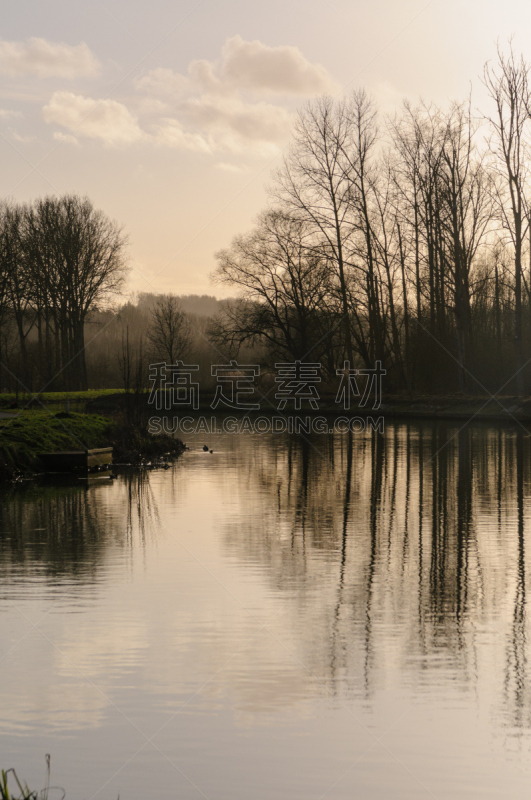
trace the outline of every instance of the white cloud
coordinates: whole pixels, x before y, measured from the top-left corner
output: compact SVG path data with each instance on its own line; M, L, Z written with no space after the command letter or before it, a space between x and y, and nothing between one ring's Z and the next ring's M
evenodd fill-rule
M243 172L242 168L234 164L223 162L219 162L215 164L215 168L225 172L239 174Z
M31 135L26 135L20 134L15 130L10 130L10 135L14 140L24 144L28 144L36 141L36 137Z
M192 125L185 126L179 119L167 118L154 127L154 141L161 146L212 154L216 153L247 154L270 156L278 152L278 140L283 129L286 133L287 127L283 118L280 126L273 118L267 122L266 116L263 112L256 115L243 112L232 117L230 113L212 118L200 103L188 106L187 113L182 113Z
M186 132L180 122L175 119L164 119L161 124L157 125L155 129L155 140L159 145L168 147L207 153L212 153L212 146L202 134Z
M188 81L185 77L166 68L158 68L149 72L145 75L139 78L134 79L133 84L137 90L151 94L160 94L165 95L177 93L182 93L188 87Z
M98 101L68 92L56 92L43 110L44 120L68 129L75 129L75 135L99 139L107 144L126 145L141 140L158 146L208 154L221 153L272 156L288 141L292 113L282 104L269 102L262 98L274 92L308 94L321 92L331 88L332 83L324 68L307 61L296 47L269 47L258 42L246 42L238 35L226 41L220 62L191 61L186 77L165 68L155 69L134 81L136 88L142 93L133 105L143 120L143 129L132 111L123 104L113 100Z
M303 95L307 96L318 95L333 91L336 87L325 68L319 64L313 64L307 60L298 48L291 46L270 47L257 40L250 42L244 41L241 36L237 35L226 41L222 51L223 57L221 71L224 81L240 88L271 93Z
M263 149L264 144L268 147L279 144L287 139L290 125L290 115L285 108L263 102L248 104L237 98L225 98L203 96L199 98L191 98L179 104L178 109L180 116L185 118L190 125L210 133L220 145L219 149L238 151L250 145Z
M77 138L72 135L67 133L65 134L56 130L53 134L53 139L62 143L73 144L71 145L79 146L79 142Z
M225 94L234 92L233 87L225 85L223 79L223 75L216 74L216 66L211 62L204 60L195 60L190 63L188 67L189 82L192 87L196 87L206 93Z
M134 109L136 114L140 115L161 116L166 116L172 111L172 107L168 102L164 102L158 98L151 96L134 97L130 107Z
M0 41L0 74L14 76L32 75L43 78L50 77L72 78L86 76L93 76L99 72L99 63L85 43L73 46L62 43L49 42L41 38L31 38L25 41Z
M8 109L0 109L0 119L10 119L23 117L21 112Z
M331 91L336 87L324 67L310 63L295 46L270 47L258 41L246 42L239 35L226 40L219 62L197 60L190 62L185 76L166 68L154 69L135 81L135 88L153 98L163 97L173 110L157 128L155 134L159 144L209 152L245 152L262 155L272 155L288 140L291 116L285 105L265 102L263 98L273 94L307 96Z
M181 149L207 153L225 152L230 153L251 153L255 155L269 156L278 152L279 146L287 138L290 124L290 116L286 110L280 107L264 103L246 104L237 98L224 99L205 95L199 98L190 98L180 103L177 108L179 118L165 118L154 129L155 140L158 145Z
M43 117L46 122L51 124L55 123L68 130L75 129L76 134L100 140L109 145L131 144L145 138L145 134L140 128L136 119L124 104L108 99L98 100L67 92L55 92L52 96L49 103L43 109Z
M238 35L226 40L222 50L221 62L216 63L205 60L190 61L186 76L165 68L154 69L135 81L135 87L141 91L166 95L190 92L222 95L233 94L243 89L258 94L313 96L335 91L337 86L323 66L309 62L298 48L291 46L270 47L257 40L249 42Z

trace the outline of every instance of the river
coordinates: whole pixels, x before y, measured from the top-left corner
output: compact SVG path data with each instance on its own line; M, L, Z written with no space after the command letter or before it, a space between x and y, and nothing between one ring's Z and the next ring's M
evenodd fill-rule
M199 440L168 470L123 474L107 485L88 487L33 487L3 493L0 510L0 768L14 767L33 789L44 785L44 754L51 753L52 783L65 787L68 800L116 799L298 800L528 798L531 782L531 734L530 629L527 600L531 545L531 439L518 429L473 425L387 422L385 431L298 437L286 435L220 435L207 441L214 453L204 453Z

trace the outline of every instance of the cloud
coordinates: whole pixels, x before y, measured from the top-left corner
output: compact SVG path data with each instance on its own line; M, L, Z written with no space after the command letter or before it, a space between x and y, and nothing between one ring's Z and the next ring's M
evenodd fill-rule
M151 94L159 94L166 95L184 92L188 86L188 79L170 69L164 68L158 68L149 72L144 76L134 79L133 84L137 90Z
M50 77L73 78L97 75L99 68L99 63L85 43L73 46L62 43L49 42L41 38L31 38L25 41L13 42L0 40L0 74L8 75L12 77L30 75L43 78Z
M136 79L133 84L140 93L133 107L143 120L142 129L136 115L123 104L113 100L98 101L68 92L56 92L43 110L44 120L75 131L76 137L83 136L99 139L107 144L126 145L142 140L163 147L208 154L221 153L269 156L276 154L288 140L292 117L284 102L267 102L272 93L303 96L322 93L333 88L333 82L324 67L309 62L297 48L289 46L270 47L258 41L246 42L239 35L226 40L219 62L194 60L190 63L185 76L166 68L155 69Z
M32 135L26 135L18 133L16 130L11 129L9 132L11 136L14 140L23 144L28 144L37 141L36 137Z
M251 145L263 152L265 146L269 151L272 145L277 145L286 140L289 133L291 118L287 110L282 107L262 102L249 104L238 98L225 98L203 96L199 98L191 98L179 104L178 109L180 117L185 119L190 126L210 133L218 144L217 149L237 152Z
M188 80L192 87L196 87L202 91L208 93L221 94L221 95L234 92L233 87L224 83L222 71L220 76L216 74L216 66L211 62L204 60L195 60L190 63L188 67Z
M53 139L62 143L70 144L75 146L79 146L79 142L77 138L72 135L67 133L65 134L61 132L57 131L53 133Z
M155 127L155 140L157 144L168 147L207 153L211 153L213 150L212 146L202 134L188 132L184 130L182 125L177 119L163 119L161 123Z
M336 87L325 68L319 64L311 64L297 47L291 46L270 47L257 40L250 42L244 41L241 36L237 35L226 41L222 51L223 56L221 74L224 80L239 88L270 93L303 95L307 96L318 95L333 91Z
M69 133L75 134L76 141L81 137L97 139L110 146L126 146L140 141L158 146L208 154L219 153L249 153L268 156L276 153L288 136L291 118L287 110L281 107L263 102L255 103L244 103L239 97L224 98L213 96L192 97L184 99L175 106L176 116L161 116L151 121L147 129L143 129L136 118L124 104L110 99L99 100L63 91L53 93L49 102L43 109L43 117L46 123L58 125ZM64 139L64 134L56 131L53 137L59 140Z
M237 174L244 172L242 168L234 164L223 162L219 162L215 164L215 168L220 170L226 172Z
M140 97L135 97L131 105L137 115L166 116L172 111L172 107L170 103L163 101L156 97L150 96L142 96Z
M165 113L165 120L157 127L155 135L159 144L207 152L247 152L262 155L272 155L288 140L291 116L285 105L265 102L272 95L312 96L332 91L337 87L323 66L309 62L297 47L289 46L272 47L257 41L247 41L237 35L226 40L218 61L196 60L189 63L186 76L165 68L154 69L133 81L136 89L154 99L163 97L174 113Z
M21 112L8 109L0 109L0 119L10 119L23 117Z
M55 92L52 96L49 103L43 108L43 117L46 122L51 124L55 123L69 130L75 129L76 136L82 135L89 138L98 139L109 145L131 144L145 138L145 133L140 128L136 119L124 104L108 99L98 100L67 92Z
M167 118L155 127L155 140L158 145L174 148L206 153L243 153L264 156L274 155L288 135L290 118L284 109L264 104L257 104L249 106L237 101L223 107L218 106L213 100L209 104L199 100L191 100L179 107L181 119Z
M258 41L246 41L238 35L226 40L222 50L221 62L216 63L205 60L190 61L186 76L165 68L154 69L133 82L139 91L166 95L192 93L205 93L225 96L245 89L255 94L313 96L335 91L337 87L323 66L309 62L298 48L291 46L268 46Z
M279 146L288 136L291 118L288 112L281 107L264 103L247 104L237 98L224 99L205 95L199 98L188 98L177 105L178 118L165 118L160 125L155 126L155 140L158 145L207 153L223 152L228 153L251 153L255 155L270 156L278 152Z

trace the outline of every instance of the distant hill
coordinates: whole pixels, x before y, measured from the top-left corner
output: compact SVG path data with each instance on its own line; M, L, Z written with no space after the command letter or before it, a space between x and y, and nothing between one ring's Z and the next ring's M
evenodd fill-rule
M191 294L193 295L176 295L183 309L186 313L201 316L213 316L220 310L222 301L213 296ZM160 295L152 293L139 293L138 298L137 307L141 310L146 312L150 311L157 301Z
M212 316L219 312L222 302L213 296L205 295L186 295L178 297L184 311L191 314L195 314L201 316Z

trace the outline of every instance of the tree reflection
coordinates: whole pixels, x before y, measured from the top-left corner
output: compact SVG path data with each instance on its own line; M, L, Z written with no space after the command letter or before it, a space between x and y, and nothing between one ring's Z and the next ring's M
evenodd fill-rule
M5 591L10 584L22 584L33 577L53 583L66 579L81 583L94 583L99 580L110 548L130 548L137 537L144 543L148 524L158 520L158 508L150 483L150 473L145 471L123 475L114 485L88 486L36 486L5 493L0 503L0 582Z
M308 441L287 436L282 447L262 444L258 475L254 470L258 461L252 460L247 488L260 505L252 520L231 518L224 529L225 544L233 553L262 564L277 588L295 593L297 614L304 614L306 663L330 684L331 692L349 690L369 698L384 678L390 662L414 683L452 681L458 673L461 685L475 685L480 658L476 630L486 627L507 638L504 713L509 726L531 725L531 693L526 689L527 651L525 519L529 496L529 442L520 431L437 422L389 425L384 437L377 433L334 435L318 450ZM259 480L261 493L253 488ZM503 611L512 607L510 618Z
M526 540L531 496L530 441L520 430L435 422L388 424L388 431L301 438L293 436L244 439L232 444L238 456L217 473L214 461L208 461L209 487L241 492L241 501L223 506L221 538L225 551L240 561L242 571L257 566L280 598L301 650L297 659L334 694L352 693L370 701L379 689L393 679L417 688L453 686L477 688L480 673L495 681L504 695L498 713L509 730L531 727L531 691L528 686L528 616L526 612L527 561ZM88 585L104 578L109 557L118 548L129 553L160 533L159 498L179 500L196 479L185 463L161 475L147 472L123 475L109 491L63 487L12 493L0 504L0 578L5 598L16 584L37 576L53 583L64 578ZM492 665L487 656L499 651L503 642L503 660ZM483 643L486 630L494 643L491 650Z

